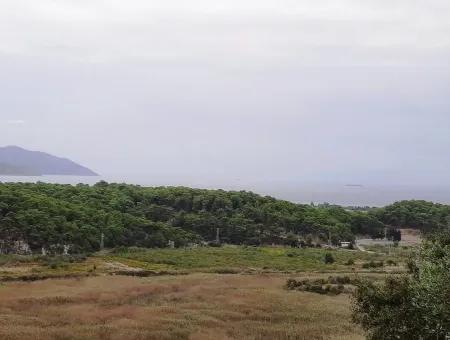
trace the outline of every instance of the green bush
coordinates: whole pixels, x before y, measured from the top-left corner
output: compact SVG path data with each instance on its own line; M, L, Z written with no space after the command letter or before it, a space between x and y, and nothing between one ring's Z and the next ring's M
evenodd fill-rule
M324 259L324 263L327 264L332 264L336 261L335 260L332 254L328 253L326 253Z
M334 276L336 277L331 276L328 278L328 282L334 284L351 284L352 282L352 280L347 276Z
M355 263L356 262L352 259L349 259L345 264L345 265L350 266L354 265Z
M288 279L286 283L286 288L289 290L293 290L301 286L302 284L302 283L294 279Z
M353 297L353 320L362 326L370 340L405 339L442 340L448 338L450 331L450 272L449 268L450 262L450 230L439 234L424 242L417 256L408 262L409 274L398 277L388 277L382 285L366 281L359 282Z
M367 262L362 265L362 268L366 269L373 268L380 268L384 266L384 262L382 261L377 262L375 261L369 261L371 262Z
M331 277L331 276L327 279L303 280L299 281L292 279L288 279L285 286L289 290L293 290L310 292L319 294L338 295L346 292L344 284L352 284L353 282L348 276L340 277Z

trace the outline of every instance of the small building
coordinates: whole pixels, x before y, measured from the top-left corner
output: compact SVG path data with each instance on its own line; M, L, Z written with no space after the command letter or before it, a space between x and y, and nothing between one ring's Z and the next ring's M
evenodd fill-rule
M349 249L351 248L352 243L347 241L341 241L340 243L340 247L342 248Z

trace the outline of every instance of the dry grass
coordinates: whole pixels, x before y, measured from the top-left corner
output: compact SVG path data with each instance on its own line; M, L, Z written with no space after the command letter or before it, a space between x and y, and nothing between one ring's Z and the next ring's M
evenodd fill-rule
M350 303L348 295L330 296L286 290L284 286L288 278L312 279L337 275L364 275L376 280L384 277L391 269L386 267L372 273L361 269L363 262L370 260L385 260L390 257L382 252L370 253L342 250L332 252L336 262L332 265L324 265L323 259L328 250L314 249L225 247L190 250L180 249L143 250L121 253L101 253L81 261L69 262L59 258L4 257L0 265L0 340L45 339L201 339L364 339L361 330L350 322ZM123 271L132 273L144 269L162 275L149 277L113 276L107 275ZM31 282L20 282L31 277L38 279L51 278L47 280ZM183 276L165 275L169 272L191 274ZM345 265L349 259L354 259L355 265ZM395 252L395 258L404 259Z
M287 278L283 275L236 275L194 274L187 276L174 276L146 278L101 276L80 279L39 281L30 283L7 283L0 286L0 339L128 339L308 339L363 339L361 330L350 323L349 297L345 295L333 297L301 292L291 292L283 288Z
M399 243L403 246L413 246L418 245L422 242L422 238L421 233L419 230L415 229L400 229L401 231L402 237L402 241Z

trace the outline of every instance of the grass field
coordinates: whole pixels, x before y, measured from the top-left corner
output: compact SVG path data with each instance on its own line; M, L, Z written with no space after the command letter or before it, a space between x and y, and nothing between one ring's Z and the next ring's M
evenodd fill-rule
M299 249L275 247L235 247L229 246L220 248L172 249L129 249L105 256L108 260L120 262L131 266L149 270L181 271L194 272L224 272L228 269L230 273L249 272L253 271L280 272L332 271L350 271L354 269L361 270L362 264L371 261L386 261L390 259L398 261L404 261L409 253L394 253L390 256L381 252L366 252L343 250L329 250L313 248ZM326 253L332 254L335 260L334 264L324 264L324 257ZM353 260L355 265L349 265L349 260Z
M30 283L10 283L0 287L0 339L6 339L200 339L363 339L361 331L350 323L349 312L349 298L345 295L334 297L298 292L288 292L283 288L285 276L195 274L188 276L142 278L100 276L75 280L49 280Z
M343 250L235 247L220 248L129 250L97 253L90 257L71 259L10 256L0 256L0 308L0 339L229 339L364 339L362 331L350 321L350 297L347 293L335 296L288 290L284 287L288 278L307 279L325 278L331 275L363 275L381 279L389 272L401 272L409 252L403 249L391 256L382 251L375 253ZM386 261L394 256L398 266L363 269L364 264L373 261ZM117 275L119 271L132 272L142 270L152 271L155 275L148 277ZM326 265L323 260L326 253L332 253L336 263ZM350 259L355 263L348 265Z

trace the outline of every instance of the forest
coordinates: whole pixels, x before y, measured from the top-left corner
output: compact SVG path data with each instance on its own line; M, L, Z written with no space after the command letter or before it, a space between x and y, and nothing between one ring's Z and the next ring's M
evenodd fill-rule
M303 245L311 246L327 242L330 237L333 244L338 244L340 240L353 241L357 235L383 238L385 228L392 230L399 228L417 228L427 232L448 228L450 221L450 206L421 201L404 201L382 208L373 208L366 211L350 210L336 205L322 204L317 206L294 203L244 191L205 190L182 187L145 187L123 184L109 184L102 181L92 186L81 184L75 186L43 183L0 183L0 250L4 253L10 252L19 242L27 244L31 252L38 252L43 248L53 252L61 252L64 246L69 246L72 253L98 251L102 245L102 233L105 247L133 246L152 248L164 248L170 240L178 247L202 243L215 244L217 228L220 230L220 241L224 243L249 245L282 244L294 246Z

